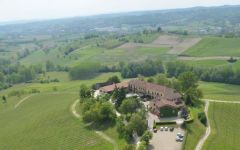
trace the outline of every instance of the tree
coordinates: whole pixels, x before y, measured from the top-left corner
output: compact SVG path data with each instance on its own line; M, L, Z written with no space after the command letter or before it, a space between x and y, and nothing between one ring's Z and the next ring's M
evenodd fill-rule
M119 80L118 76L114 76L110 77L107 81L107 82L112 83L120 83L120 78Z
M145 131L145 132L141 138L141 141L147 142L145 143L148 145L150 140L151 140L153 135L152 134L150 131Z
M130 120L128 125L131 130L136 132L138 135L138 136L142 136L143 134L147 129L147 123L145 119L143 118L138 114L133 114Z
M165 74L160 74L158 75L156 81L157 79L157 84L164 85L165 86L169 86L170 84L170 82L167 78Z
M145 141L142 141L137 149L138 150L147 150L147 145Z
M151 77L146 81L150 83L154 83L154 78Z
M178 78L178 79L180 82L182 89L183 92L185 92L191 88L197 88L198 84L196 83L198 83L198 79L196 75L195 75L191 72L185 72L181 74L180 74Z
M202 91L198 89L198 79L193 73L189 72L185 72L181 74L180 75L178 79L180 83L181 87L181 91L184 96L185 102L188 105L192 105L194 100L198 100L203 97Z
M48 60L46 63L46 70L49 71L54 71L55 70L55 66L54 66L53 62L52 62Z
M125 114L132 113L136 112L138 108L140 108L141 105L140 104L138 100L134 98L130 98L132 99L127 99L123 100L121 105L119 109L121 112Z
M2 96L2 99L5 104L7 101L7 100L6 96Z
M90 98L91 96L91 92L90 87L89 89L86 85L82 84L80 87L80 98Z
M162 28L160 27L158 27L157 30L158 32L162 32Z
M121 106L122 102L125 98L126 97L126 93L124 89L122 88L118 89L116 88L113 93L113 97L112 95L113 99L117 100L115 102L115 106L117 109Z
M4 82L5 78L3 73L1 71L0 73L0 82Z
M205 113L204 112L200 112L199 114L198 112L198 118L202 124L204 124L206 127L207 123L207 118Z

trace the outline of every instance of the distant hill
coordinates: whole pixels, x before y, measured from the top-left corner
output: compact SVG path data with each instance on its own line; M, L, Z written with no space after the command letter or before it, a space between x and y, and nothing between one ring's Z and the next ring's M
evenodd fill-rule
M210 33L211 34L225 32L240 32L240 5L235 6L207 7L198 7L183 9L160 10L152 11L145 11L125 13L102 15L87 17L80 17L68 18L28 23L6 25L0 26L0 34L12 33L31 34L57 34L80 33L94 31L136 31L143 28L150 27L155 27L160 26L167 30L179 30L177 29L187 30L190 32L204 34Z

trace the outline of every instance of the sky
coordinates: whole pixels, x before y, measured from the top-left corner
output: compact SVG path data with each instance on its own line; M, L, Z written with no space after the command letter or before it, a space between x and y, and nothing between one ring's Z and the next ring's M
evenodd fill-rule
M12 21L21 20L33 20L57 18L69 17L80 16L87 16L91 15L111 13L124 12L136 11L141 10L156 10L178 8L185 8L199 6L210 6L233 5L240 5L240 0L179 0L0 0L0 22Z

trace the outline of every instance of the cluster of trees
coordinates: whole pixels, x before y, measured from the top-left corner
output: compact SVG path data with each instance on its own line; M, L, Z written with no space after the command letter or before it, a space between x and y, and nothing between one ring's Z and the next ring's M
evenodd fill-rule
M0 74L0 89L5 89L9 87L13 84L25 82L31 82L34 78L35 80L36 74L41 73L44 71L37 65L33 65L28 67L18 64L14 65L6 65L4 69L1 69Z
M83 117L83 121L87 122L87 123L91 122L95 124L100 124L114 122L116 118L116 114L112 105L108 101L108 100L103 98L93 99L92 96L92 92L90 88L89 88L85 85L81 85L80 88L80 92L81 112Z
M108 102L99 100L100 101L98 101L94 99L91 98L87 99L82 99L81 102L82 112L81 112L83 117L83 121L89 123L91 122L95 124L101 124L114 122L116 118L116 114L112 105Z
M75 80L80 79L84 79L89 78L95 76L98 72L99 74L99 70L100 66L98 63L85 63L87 64L82 64L75 66L71 68L70 67L69 74L71 78L71 79Z
M43 74L47 71L66 70L66 68L60 67L61 66L57 67L50 61L47 61L46 64L46 70L45 70L43 65L41 64L39 64L27 66L22 65L18 63L13 63L9 60L1 59L0 62L0 90L5 89L10 87L14 84L21 83L26 83L31 82L36 79L38 74ZM53 80L49 81L46 81L47 82L58 82L57 78ZM40 82L45 83L45 81L42 81Z
M140 104L139 100L138 100L134 98L127 98L129 99L124 99L122 102L122 103L119 108L119 111L123 114L131 114L136 113L139 108L141 108L141 104Z
M154 60L147 60L143 62L130 63L126 65L124 65L121 69L121 73L122 77L127 78L136 78L139 74L147 77L150 76L156 75L158 73L162 73L164 72L164 68L162 62L163 61L158 60L152 61Z
M121 137L125 139L127 140L125 141L132 141L133 139L133 135L135 132L138 136L142 136L147 129L147 122L145 116L146 115L145 112L141 112L144 111L146 110L142 110L142 111L135 113L131 115L130 119L126 119L123 117L118 118L117 121L117 130L120 136Z
M235 70L230 66L219 67L211 68L203 68L194 66L194 67L181 62L170 62L166 64L166 65L168 77L176 77L180 74L184 72L188 72L189 71L194 73L200 80L204 81L213 82L217 82L235 84L240 84L240 70Z
M47 59L45 66L47 72L56 71L67 71L65 72L69 71L69 68L65 66L55 65L52 61L48 60Z

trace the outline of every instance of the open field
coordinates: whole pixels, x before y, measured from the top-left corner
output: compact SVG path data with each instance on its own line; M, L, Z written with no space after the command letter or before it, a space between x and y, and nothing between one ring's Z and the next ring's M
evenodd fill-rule
M203 147L203 150L227 150L225 149L231 150L235 150L239 149L240 145L239 140L240 132L240 128L239 124L240 120L240 117L238 117L240 114L240 104L232 104L220 103L216 103L212 102L214 103L210 103L209 112L209 116L211 127L211 133L209 137Z
M197 38L193 37L189 38L180 36L168 35L160 35L158 38L151 43L146 44L138 43L127 43L119 47L119 49L123 49L129 51L134 51L139 48L146 48L144 47L154 48L165 47L169 49L168 54L172 54L174 55L179 54L191 47L197 43L201 40L201 38Z
M185 55L198 57L211 56L240 56L240 39L238 38L230 38L212 37L205 37L198 43L183 53Z
M225 84L219 83L218 83L200 82L200 88L203 92L204 94L204 98L209 99L219 100L234 101L240 101L240 86L238 85Z

